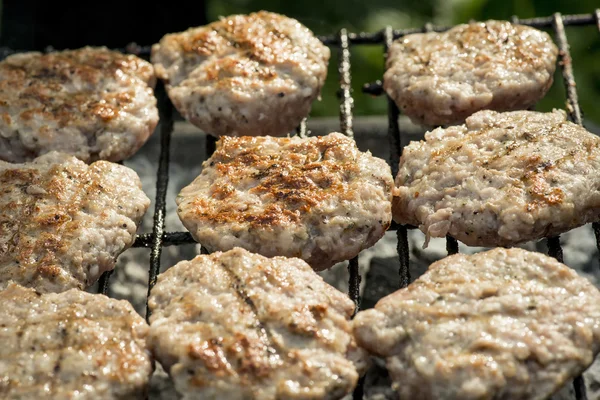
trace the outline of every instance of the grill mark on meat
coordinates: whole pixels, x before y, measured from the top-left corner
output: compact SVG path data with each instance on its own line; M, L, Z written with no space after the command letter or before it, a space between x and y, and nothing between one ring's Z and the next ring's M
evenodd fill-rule
M369 153L360 152L354 141L338 133L332 133L326 136L308 138L238 137L223 137L219 139L215 153L204 163L201 175L181 191L176 199L180 219L196 239L212 251L242 247L265 256L301 257L316 269L325 269L340 261L352 258L363 249L369 247L383 235L390 222L389 214L393 183L387 164Z
M60 291L59 288L83 287L96 279L96 274L113 267L115 257L119 254L120 243L106 242L99 246L98 239L101 235L105 241L117 235L126 243L133 238L129 232L130 222L123 224L131 218L137 220L139 212L147 208L142 204L147 200L141 191L135 192L118 188L121 178L126 182L137 177L124 167L102 162L88 166L73 157L57 154L44 156L50 160L35 162L27 165L6 163L0 166L0 187L6 187L1 196L0 226L0 283L6 284L9 279L27 286L48 285L40 290ZM109 192L116 194L123 190L134 195L134 200L142 202L136 210L119 208L109 205L105 208L95 208L97 202L106 203ZM105 178L121 167L124 175L115 181ZM95 251L98 258L94 259L87 251ZM136 185L135 179L130 184ZM118 224L111 224L114 219Z
M256 329L259 334L260 339L264 344L269 356L275 355L282 359L286 359L287 357L286 353L275 344L273 340L272 334L266 323L261 320L258 309L249 295L244 289L244 285L241 279L233 270L229 268L222 262L217 263L228 275L232 282L230 286L236 294L250 309L256 318L257 322Z
M284 136L294 129L309 112L312 103L317 97L325 80L330 52L308 29L295 20L281 15L262 11L246 15L234 15L223 18L208 25L166 35L152 49L151 59L155 66L157 76L166 82L169 96L180 113L193 124L216 136L255 136L259 135Z
M7 345L0 348L0 357L7 361L0 368L4 381L0 391L8 398L21 398L25 392L28 397L49 396L53 398L66 398L84 390L86 396L106 398L141 398L153 369L150 355L146 348L145 339L148 327L128 303L111 299L101 295L93 295L76 289L58 294L42 294L12 283L0 295L6 304L0 313L1 326L5 335L13 335L17 340L9 340Z
M158 119L156 100L151 91L155 81L152 64L131 55L126 55L103 48L86 48L43 54L35 52L13 55L0 62L0 130L6 139L0 158L12 162L30 161L37 156L55 150L75 155L85 161L94 161L100 153L103 159L118 161L131 156L153 131Z
M600 347L600 337L596 330L600 316L600 293L589 281L553 258L518 248L497 249L472 255L454 255L433 263L426 273L409 286L381 299L374 309L359 312L353 321L355 337L360 344L374 354L385 358L394 388L402 399L545 399L591 364ZM573 329L576 320L577 329Z
M62 354L64 348L68 347L75 350L83 350L88 351L93 348L106 348L119 347L118 342L128 336L125 333L130 326L126 320L122 318L115 318L110 320L111 326L117 329L118 336L113 335L106 343L98 342L93 344L77 342L78 336L82 329L89 329L87 323L91 321L100 321L96 318L92 318L88 315L78 317L75 311L71 312L61 312L54 316L48 315L45 321L37 322L30 321L9 326L12 329L21 332L21 341L26 329L42 329L47 332L58 332L61 341L52 340L50 343L42 343L43 347L39 348L34 344L27 348L22 347L25 343L21 342L18 348L12 348L10 352L4 350L3 355L3 359L13 359L18 357L24 350L31 354L40 353L51 353L58 352Z
M237 248L226 253L216 252L179 263L160 275L147 303L152 311L149 346L174 379L177 390L189 396L201 398L223 398L290 399L294 398L337 399L351 391L358 377L356 369L365 370L364 352L357 347L350 330L349 321L354 305L348 297L327 284L305 263L298 259L268 258Z
M237 210L233 210L225 203L212 209L205 198L198 198L195 202L197 210L196 215L206 221L249 223L251 227L257 228L275 225L283 226L289 223L299 223L302 214L310 212L313 207L329 198L344 196L345 185L361 172L352 160L341 162L334 155L328 160L323 160L329 152L341 151L344 141L320 138L313 145L320 149L317 156L313 155L312 150L305 145L291 146L289 151L299 154L291 160L277 155L262 155L250 150L232 156L230 150L244 142L246 138L231 138L223 137L213 158L211 164L216 166L217 171L235 185L245 178L242 171L257 170L254 176L257 181L248 191L252 194L272 199L277 204L270 204L261 214L242 213ZM223 200L236 192L232 185L224 186L211 187L212 199Z
M75 185L77 186L72 197L60 199L59 194L62 190L61 185L56 181L46 189L58 200L63 200L54 210L54 214L35 217L36 213L40 208L38 204L40 200L36 195L28 195L26 202L26 206L21 208L22 212L12 228L16 229L15 238L16 246L12 249L17 251L15 257L19 262L19 268L36 269L26 283L30 284L40 275L51 280L56 279L62 272L66 272L73 280L81 280L81 274L76 274L73 269L62 267L57 256L67 251L67 243L64 239L64 235L72 232L77 224L72 217L75 213L85 210L84 198L91 193L94 185L101 186L86 172ZM27 232L20 229L21 224L30 222L32 218L35 223L44 229L37 240L31 241L27 239ZM39 183L41 175L32 169L32 172L24 175L30 180L23 180L23 184L29 186ZM53 177L49 180L55 180L63 172L58 165L52 168L49 174ZM9 171L2 175L2 182L8 182L7 176L17 176ZM37 258L30 260L31 254L42 254ZM6 257L13 256L7 252Z
M451 125L464 121L468 116L482 109L491 109L501 111L527 109L543 97L552 84L558 50L547 33L533 28L502 21L488 21L459 25L443 33L432 32L407 35L395 41L389 49L384 78L384 88L402 110L413 122L432 126Z
M396 222L418 226L425 233L434 237L452 236L468 245L489 247L510 246L549 235L553 236L598 219L598 195L588 188L598 186L595 171L600 167L598 153L600 142L595 135L568 121L564 112L556 110L550 114L525 111L505 112L481 111L468 118L466 124L442 128L426 133L424 141L407 146L401 158L397 180L398 190L394 205Z

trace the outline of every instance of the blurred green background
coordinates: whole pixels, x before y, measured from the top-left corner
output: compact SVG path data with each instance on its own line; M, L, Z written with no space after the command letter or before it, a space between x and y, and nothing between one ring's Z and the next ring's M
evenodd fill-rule
M565 14L590 13L600 6L600 0L406 0L402 1L382 0L312 0L281 2L277 0L230 0L226 2L213 0L207 2L207 20L212 21L221 16L237 13L246 13L263 9L294 17L318 34L333 34L343 27L353 32L364 31L375 32L388 25L396 29L423 26L427 21L439 25L451 25L466 22L470 20L508 19L513 15L523 18L552 15L555 11ZM582 109L587 123L600 126L600 33L595 26L567 28L567 36L570 43L576 81ZM381 78L384 66L382 46L357 45L352 47L352 73L356 115L386 114L385 98L373 98L361 92L361 85ZM322 100L313 106L312 116L336 115L338 104L336 96L337 84L337 55L334 50L330 64L329 78L323 91ZM539 103L537 109L543 111L565 107L565 96L562 77L557 69L555 83L546 98Z

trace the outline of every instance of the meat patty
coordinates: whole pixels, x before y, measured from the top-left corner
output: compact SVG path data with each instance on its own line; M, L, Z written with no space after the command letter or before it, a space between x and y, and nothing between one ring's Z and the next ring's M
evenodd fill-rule
M552 84L558 50L547 33L529 27L498 21L487 21L456 26L443 34L434 32L414 34L403 37L394 42L388 51L387 70L384 76L384 88L400 109L415 123L435 126L461 123L470 115L482 109L502 111L526 109L532 106L546 94Z
M391 205L393 180L389 166L382 160L359 151L354 141L337 132L321 137L301 138L245 137L237 138L225 137L218 140L216 152L204 163L201 175L181 191L177 199L179 217L197 241L211 251L224 251L238 246L266 256L282 256L303 258L316 270L327 269L336 263L356 256L362 250L371 246L383 236L391 221Z
M86 48L43 54L35 52L23 53L10 56L0 63L0 159L11 162L27 161L51 151L58 151L74 155L86 162L100 159L118 161L128 158L142 146L153 131L158 121L158 113L152 88L155 81L152 64L132 55L126 55L103 48Z
M30 288L25 288L13 283L8 288L0 292L0 343L0 398L5 399L91 399L145 399L148 381L154 367L150 353L145 347L149 327L128 302L115 300L99 294L91 294L74 289L58 294L42 294Z
M313 101L318 97L325 80L330 52L307 28L294 19L273 13L261 11L247 15L235 15L223 18L206 26L188 29L184 32L165 35L152 49L152 61L155 67L157 76L165 81L169 96L177 109L188 121L215 136L285 136L300 124L301 120L308 115Z
M224 253L218 252L208 255L200 255L190 261L182 261L159 276L148 302L151 311L149 345L158 360L169 371L177 390L187 399L337 399L352 391L358 379L357 369L362 373L366 368L365 353L355 345L349 320L356 306L348 297L326 283L302 259L277 257L271 259L237 248Z
M481 111L468 118L465 125L437 129L427 133L424 141L412 143L403 150L396 182L399 187L393 205L394 219L401 224L417 225L428 237L444 237L447 233L468 245L477 246L511 246L528 241L556 235L587 223L600 220L600 139L576 124L567 121L565 112L556 110L551 113L520 111L501 113L490 111Z
M373 309L358 313L353 322L354 334L359 344L375 354L385 357L393 382L393 386L402 399L419 400L465 399L526 400L546 399L566 382L585 370L593 361L600 348L600 292L587 279L577 276L576 272L552 258L539 253L514 248L493 250L473 255L456 254L432 264L426 273L409 286L381 299Z
M133 243L138 224L151 203L141 189L140 179L134 171L126 167L105 161L98 161L88 166L73 156L52 152L25 164L12 164L0 161L0 288L5 287L11 280L28 287L32 287L41 292L58 292L73 288L82 288L92 284L103 272L114 269L116 257Z

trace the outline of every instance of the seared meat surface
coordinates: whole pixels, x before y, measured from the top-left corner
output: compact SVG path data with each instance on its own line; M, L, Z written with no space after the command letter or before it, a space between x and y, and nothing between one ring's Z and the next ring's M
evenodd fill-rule
M442 33L432 32L407 35L395 41L388 51L387 70L384 76L384 88L402 112L411 118L415 123L433 126L461 123L470 115L482 109L501 111L526 109L532 106L546 94L552 84L558 50L547 33L533 28L500 21L489 21L460 25Z
M212 251L225 251L239 246L266 256L282 256L303 258L316 270L328 269L337 262L346 260L358 255L360 251L371 246L383 236L391 221L391 205L393 180L389 166L382 160L359 151L354 141L338 133L334 133L321 137L301 138L245 137L237 138L223 137L217 144L217 151L204 163L201 175L181 191L177 199L179 217L195 239Z
M137 227L151 202L142 191L140 179L134 171L124 166L105 161L100 161L87 165L73 156L53 152L44 155L27 164L12 164L0 161L0 288L4 287L12 280L24 286L32 287L41 292L58 292L73 288L82 289L92 284L103 272L113 269L118 255L133 244Z
M224 253L218 252L208 255L201 255L190 261L182 261L159 276L149 298L149 306L152 311L149 344L157 358L174 379L176 389L187 399L338 399L353 390L360 372L366 369L365 353L354 344L349 320L356 306L348 297L327 284L301 259L280 257L268 258L237 248Z
M0 398L7 400L26 400L37 399L70 400L99 399L112 400L145 399L149 380L154 368L152 357L145 345L149 327L128 302L115 300L99 294L91 294L75 289L60 293L42 294L34 290L12 283L0 293L0 343Z
M15 54L0 62L0 159L11 162L29 161L40 155L53 151L59 151L73 155L86 162L98 160L120 161L133 155L146 141L158 123L158 112L152 88L155 82L154 71L151 64L133 55L126 55L103 48L86 47L81 49L55 52L45 54L34 52Z
M155 67L157 76L165 81L169 96L177 109L186 119L206 132L215 136L285 136L300 124L301 120L308 115L313 101L318 97L325 80L330 52L307 28L294 19L273 13L262 11L246 15L233 15L202 27L191 28L184 32L165 35L152 49L152 61Z
M398 188L393 206L394 218L396 222L418 226L428 237L443 237L448 234L468 245L477 246L513 246L520 243L556 235L587 223L600 220L600 138L577 125L567 121L564 112L541 113L526 111L499 113L491 111L481 111L468 118L465 125L437 129L427 133L424 141L414 142L404 148L396 181Z
M385 358L396 390L401 400L443 400L447 399L482 400L544 400L588 367L600 349L600 292L587 280L554 259L545 255L515 248L494 250L469 256L461 254L450 256L431 265L426 273L410 285L380 300L373 309L359 312L353 322L355 337L359 344L371 352Z

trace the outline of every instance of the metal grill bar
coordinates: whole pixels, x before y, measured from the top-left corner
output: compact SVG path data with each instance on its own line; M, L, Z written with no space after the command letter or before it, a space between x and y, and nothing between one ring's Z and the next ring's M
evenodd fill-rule
M101 276L98 282L98 293L106 295L108 294L109 280L114 270L110 270L105 272L101 275Z
M390 141L390 163L393 177L397 176L399 165L399 161L404 145L402 142L402 137L398 121L399 115L399 110L396 104L390 97L386 95L388 104L388 137ZM406 226L396 225L397 249L399 260L399 288L407 287L410 282L410 267L409 246ZM394 38L393 29L389 26L384 29L384 55L386 64L387 64L388 48L392 45Z
M410 268L409 245L407 233L407 228L404 226L399 226L396 234L397 238L397 250L399 258L400 263L399 268L399 287L402 288L407 287L411 280Z
M596 245L598 250L599 260L600 258L600 223L595 222L592 225L596 240ZM600 34L600 9L596 9L594 13L596 20L596 26Z
M340 118L340 128L342 133L350 138L354 138L353 125L353 116L352 111L354 102L351 93L351 67L349 43L346 29L341 29L339 33L339 52L340 52L338 69L340 89L338 93L340 100L339 114ZM349 295L356 305L355 310L355 314L360 306L360 283L361 279L359 271L358 257L355 257L349 261L348 269L349 273Z
M567 111L570 119L577 124L582 125L582 116L579 104L572 64L570 52L570 47L566 36L564 19L560 13L555 13L552 17L552 27L556 35L556 39L559 50L559 66L560 66L567 96ZM563 263L563 253L559 237L547 238L548 254ZM575 393L576 400L587 400L587 395L583 376L579 375L573 382Z
M581 111L579 105L575 81L572 66L572 61L568 43L564 27L563 18L560 13L555 13L553 17L553 28L556 33L557 44L559 49L559 63L561 70L567 95L567 109L570 119L577 124L582 125L582 120Z
M197 244L189 232L163 232L161 241L163 247L175 246L189 244ZM138 234L132 247L139 248L150 248L152 245L152 234L149 233ZM404 227L392 221L391 226L387 229L390 231L396 231ZM406 229L415 229L411 226L407 226Z
M351 94L351 63L348 36L346 29L341 29L338 36L339 40L339 62L338 66L339 82L340 89L338 93L340 102L339 112L341 133L351 138L354 138L353 125L353 105L354 101ZM348 264L349 282L349 297L355 302L354 316L360 308L360 286L361 278L359 270L358 256L351 259ZM364 379L359 380L353 394L353 399L359 400L363 398L364 386Z
M304 118L296 129L296 131L299 137L303 138L307 137L308 134L306 124L307 119L305 118Z
M341 133L352 138L354 137L353 126L353 117L352 113L353 105L353 99L351 95L351 75L350 52L349 47L348 34L346 29L341 29L339 34L340 50L339 66L338 66L340 89L339 93L340 101L340 108L339 112Z
M206 133L205 147L205 151L206 159L208 159L213 154L216 149L216 146L217 138L211 135L207 134Z
M564 261L563 258L563 253L562 248L560 244L560 240L559 236L553 236L555 237L551 237L547 238L548 255L556 259L560 262L562 263Z
M388 104L388 136L390 143L390 163L393 177L397 176L399 165L399 160L402 150L401 135L398 121L399 115L399 111L397 106L393 100L388 96L386 96ZM387 63L387 55L389 47L393 44L393 30L389 25L384 31L385 38L384 45L384 54L386 65Z
M157 174L155 210L154 214L153 229L151 240L151 248L147 299L151 290L155 284L160 270L160 258L162 251L162 239L164 232L164 226L166 214L166 197L169 175L170 141L173 128L173 107L167 95L163 85L159 85L157 96L161 104L160 111L160 153ZM146 319L149 319L151 312L147 303L146 314Z
M458 241L450 236L448 234L446 237L446 248L448 255L451 255L456 254L459 252L459 248Z

